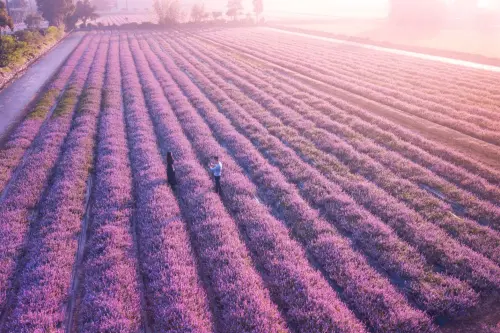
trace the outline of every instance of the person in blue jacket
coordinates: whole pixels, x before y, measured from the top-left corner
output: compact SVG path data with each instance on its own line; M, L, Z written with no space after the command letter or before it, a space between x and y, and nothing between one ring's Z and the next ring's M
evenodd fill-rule
M215 181L215 192L219 194L222 192L221 185L220 181L222 173L222 164L220 161L218 156L214 158L216 163L212 163L208 166L210 167L210 171L213 173Z

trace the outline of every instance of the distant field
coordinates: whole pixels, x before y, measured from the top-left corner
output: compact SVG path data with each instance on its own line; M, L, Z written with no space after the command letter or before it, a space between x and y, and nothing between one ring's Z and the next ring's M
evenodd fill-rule
M142 23L149 22L156 23L157 19L156 15L152 13L124 13L122 14L104 14L99 17L96 21L96 23L101 23L106 26L127 24L128 23Z
M34 98L34 106L0 149L0 332L243 333L497 333L500 323L500 74L280 33L268 29L238 28L195 31L105 31L88 33L44 91ZM215 155L223 162L222 195L216 194L208 165ZM178 185L174 190L167 184L166 152L173 152Z
M316 24L304 24L300 23L290 24L280 24L282 26L320 32L324 32L347 36L352 36L371 39L375 41L386 42L396 44L446 50L449 51L471 53L491 57L500 58L500 23L494 32L486 33L483 31L478 31L450 29L444 29L437 32L427 33L418 33L405 31L405 30L387 26L384 20L341 19L336 22Z

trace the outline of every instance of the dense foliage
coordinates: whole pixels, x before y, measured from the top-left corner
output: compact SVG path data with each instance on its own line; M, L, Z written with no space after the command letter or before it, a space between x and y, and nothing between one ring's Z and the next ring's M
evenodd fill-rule
M179 0L155 0L154 5L154 10L157 16L158 23L165 26L170 26L178 24L181 20L181 6Z
M65 21L73 12L75 8L73 0L36 0L39 11L41 12L44 18L48 21L50 25L58 27L64 25Z
M75 10L72 15L69 16L66 21L68 29L73 29L78 21L82 21L84 27L87 26L87 21L92 21L96 20L99 16L96 12L96 7L91 4L90 0L77 1Z
M60 39L64 33L62 29L54 27L49 27L48 29L42 30L27 30L19 31L11 35L0 36L0 70L9 70L21 65L32 59L45 49Z
M6 3L2 1L0 1L0 31L4 28L10 28L12 31L14 28L13 21L11 17L8 14L7 10Z
M234 21L235 19L243 13L243 8L242 0L228 0L227 9L226 15L233 18Z

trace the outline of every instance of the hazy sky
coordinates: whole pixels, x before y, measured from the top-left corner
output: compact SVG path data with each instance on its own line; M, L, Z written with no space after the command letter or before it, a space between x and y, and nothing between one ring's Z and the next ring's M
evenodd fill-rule
M271 13L276 12L299 13L331 15L335 15L336 12L347 11L357 11L362 12L386 9L387 0L264 0L264 7L266 12ZM227 0L206 0L206 6L223 8L227 5ZM245 8L252 9L251 0L244 0ZM195 3L200 1L194 0L184 0L185 3Z
M265 15L271 16L292 15L296 14L326 16L359 15L363 16L367 13L373 13L378 16L387 12L387 6L388 0L264 0ZM227 0L180 0L184 7L190 7L196 3L204 3L207 10L210 11L216 10L225 11L227 6ZM130 7L146 8L150 2L152 4L153 0L129 0ZM245 8L245 12L252 11L252 0L243 0ZM123 4L126 0L119 0Z

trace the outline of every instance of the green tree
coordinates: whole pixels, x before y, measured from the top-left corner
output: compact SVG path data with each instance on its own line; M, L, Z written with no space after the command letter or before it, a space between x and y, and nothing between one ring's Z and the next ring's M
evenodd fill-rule
M87 24L87 21L92 21L98 18L99 16L96 12L96 8L90 2L90 0L86 0L82 1L81 0L77 2L75 10L70 19L69 22L74 25L75 24L80 20L82 21L84 26L88 25Z
M220 20L218 19L222 18L223 12L219 11L213 11L212 14L213 19L216 20Z
M23 54L27 47L27 42L21 42L16 40L15 36L8 35L6 36L0 36L0 68L15 65L21 63L23 58Z
M14 30L14 26L12 18L8 15L6 4L5 2L0 1L0 29L7 28L8 26L11 30L12 31Z
M227 15L233 18L233 20L236 20L237 17L242 14L243 9L242 0L229 0L228 3L227 8L228 6Z
M205 7L204 4L194 4L191 11L191 20L197 23L201 22L202 21L208 17L208 13L205 11Z
M30 14L25 18L24 22L28 28L29 29L37 29L39 28L42 21L42 17L39 15L35 13L36 14Z
M158 22L163 25L174 25L178 23L181 19L182 14L181 12L181 8L180 4L178 0L155 0L154 5L154 9L156 14L158 18Z
M10 0L9 3L9 7L12 8L26 8L30 5L29 4L27 0Z
M263 12L264 11L263 0L253 0L254 14L255 12L257 22L259 22L259 17Z
M44 18L48 21L50 25L55 26L59 26L63 25L70 15L71 16L75 8L72 0L37 0L37 5Z

